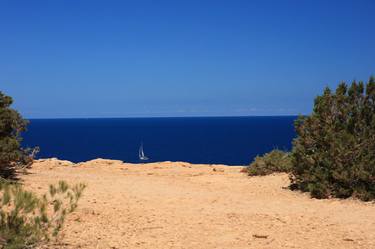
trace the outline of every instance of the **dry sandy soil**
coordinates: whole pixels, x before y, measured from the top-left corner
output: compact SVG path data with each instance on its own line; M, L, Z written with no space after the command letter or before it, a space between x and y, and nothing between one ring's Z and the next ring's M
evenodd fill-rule
M72 183L83 182L88 185L76 211L69 217L63 231L63 245L49 247L77 248L254 248L375 248L375 204L351 200L321 200L311 199L308 195L286 189L289 183L288 176L284 174L250 178L239 172L242 167L231 167L220 165L195 165L179 162L168 162L144 164L132 164L100 159L78 164L52 159L37 161L27 175L22 176L26 187L40 193L47 191L48 185L62 179Z

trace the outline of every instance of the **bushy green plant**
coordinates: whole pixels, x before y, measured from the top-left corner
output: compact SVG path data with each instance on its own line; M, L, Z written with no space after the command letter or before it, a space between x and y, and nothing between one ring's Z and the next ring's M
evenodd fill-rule
M38 245L48 242L52 237L56 237L63 226L66 215L74 211L85 187L85 184L78 184L71 187L65 181L60 181L57 186L50 185L49 192L41 197L36 196L33 192L26 191L20 184L9 183L4 181L0 183L0 243L4 249L11 249L32 248Z
M367 84L353 82L349 88L345 83L341 83L334 93L327 87L322 95L316 98L313 111L310 116L300 117L295 121L297 136L293 143L293 165L290 177L292 182L292 187L304 191L309 191L313 197L320 198L335 197L344 198L352 196L364 200L375 199L375 80L372 76Z
M267 153L262 156L257 156L253 162L246 168L246 172L251 176L260 175L266 175L271 174L277 172L289 172L291 168L291 154L280 150L275 149L277 150L272 150L271 152Z
M18 112L10 107L13 102L12 98L5 95L0 91L0 177L8 178L14 175L15 169L18 166L22 166L29 165L31 159L28 154L29 151L22 149L20 145L21 139L20 133L26 130L27 122L28 121L24 120Z

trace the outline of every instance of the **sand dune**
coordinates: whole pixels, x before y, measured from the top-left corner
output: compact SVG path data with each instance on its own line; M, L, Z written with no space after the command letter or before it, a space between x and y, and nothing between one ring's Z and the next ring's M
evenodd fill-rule
M48 185L62 179L71 183L84 182L88 185L76 211L68 218L63 233L63 248L224 248L375 248L375 204L351 200L321 200L311 199L308 195L286 189L289 183L288 176L284 174L277 174L265 177L249 177L239 172L242 167L230 167L222 165L196 165L180 162L169 162L142 164L131 164L101 159L77 164L53 159L37 161L27 175L21 176L27 187L39 193L47 191Z

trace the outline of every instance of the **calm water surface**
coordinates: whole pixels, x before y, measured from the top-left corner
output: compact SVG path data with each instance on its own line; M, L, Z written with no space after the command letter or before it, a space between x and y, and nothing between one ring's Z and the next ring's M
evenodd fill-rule
M55 157L76 162L99 158L117 159L129 162L139 162L138 153L139 146L143 141L145 154L153 161L185 161L193 163L219 163L231 165L246 165L256 156L277 148L287 150L291 149L291 142L295 135L293 124L294 116L280 116L276 117L222 117L176 118L125 118L103 119L40 119L30 120L29 130L24 135L24 146L39 146L41 149L38 158Z

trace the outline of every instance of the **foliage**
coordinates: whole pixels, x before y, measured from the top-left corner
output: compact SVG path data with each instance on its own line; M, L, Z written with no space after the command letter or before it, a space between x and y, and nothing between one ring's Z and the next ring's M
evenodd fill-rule
M13 176L16 166L24 166L30 163L31 159L28 155L28 150L21 149L20 144L21 140L20 133L26 130L27 122L28 121L24 120L18 112L10 107L13 102L12 98L5 95L0 91L0 177L3 177L7 178Z
M260 175L266 175L271 174L277 172L289 172L291 168L291 157L289 153L279 150L272 150L271 152L267 153L262 156L257 156L253 162L246 168L246 172L251 176Z
M304 191L309 191L313 197L320 198L334 197L345 198L352 196L364 200L375 199L375 80L372 76L367 84L354 82L348 87L345 83L341 83L334 93L327 87L323 94L315 99L313 112L310 116L300 117L295 121L297 136L293 143L293 165L291 175L292 187Z
M48 242L52 237L56 237L63 226L66 215L74 211L85 187L85 184L78 184L71 187L65 181L60 181L57 186L50 185L49 192L41 197L37 197L34 193L24 190L22 186L18 184L12 184L4 181L0 183L0 242L3 249L33 248L34 246Z

